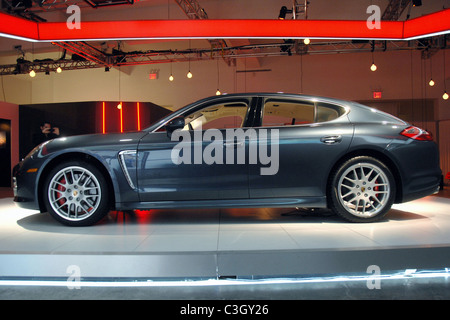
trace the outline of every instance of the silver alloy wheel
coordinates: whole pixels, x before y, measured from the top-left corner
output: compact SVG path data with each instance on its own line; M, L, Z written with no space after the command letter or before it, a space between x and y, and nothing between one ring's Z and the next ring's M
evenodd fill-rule
M94 174L90 171L82 167L75 166L71 166L62 169L53 176L50 182L48 190L48 197L50 205L55 212L64 219L74 221L80 221L86 219L96 212L101 200L101 186Z
M390 185L388 177L381 168L371 163L364 162L355 164L346 169L339 179L337 188L338 194L338 198L343 207L350 213L356 216L364 218L369 218L376 215L385 208L389 200L390 192Z

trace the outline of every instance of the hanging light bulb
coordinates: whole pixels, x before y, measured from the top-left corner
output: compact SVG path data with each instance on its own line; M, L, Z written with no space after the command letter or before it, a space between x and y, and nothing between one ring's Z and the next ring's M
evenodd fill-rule
M449 98L449 96L446 91L445 91L442 97L444 100L448 100Z
M193 76L193 75L190 70L187 74L187 78L191 79Z
M118 110L122 109L122 103L121 102L117 105L117 109L120 109Z
M310 40L309 38L305 38L303 41L305 45L309 45L311 41Z
M35 71L33 70L32 69L29 73L30 77L34 78L36 75Z
M429 84L428 82L429 86L434 86L435 84L434 80L432 79L430 79Z
M217 95L221 95L221 93L219 89L217 89L216 94Z
M60 67L59 66L56 70L57 73L61 73L62 72L62 68Z
M169 76L169 81L174 81L174 78L172 74Z
M371 66L370 65L370 70L374 72L375 71L377 70L377 67L374 62L373 62Z

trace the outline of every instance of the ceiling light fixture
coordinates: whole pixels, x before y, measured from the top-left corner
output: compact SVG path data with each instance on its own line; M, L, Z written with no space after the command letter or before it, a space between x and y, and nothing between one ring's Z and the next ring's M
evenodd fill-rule
M57 73L61 73L62 72L62 68L60 67L59 66L56 70Z
M172 73L173 69L172 71L173 64L171 61L171 68L170 72L169 81L172 81L170 82L174 81L173 72Z
M29 72L29 76L33 78L36 76L36 73L33 69Z
M445 70L446 72L445 57L445 50L442 50L443 54L444 62L443 61L444 78L444 95L443 93L442 97L444 100L448 100L449 98L449 96L446 90L446 74Z
M303 41L305 45L309 45L311 41L310 40L309 38L305 38Z
M372 65L370 66L370 70L374 72L377 70L377 67L374 62L374 55L375 45L375 41L372 41L371 44L372 61Z
M189 70L187 74L187 78L190 79L194 76L193 75L190 70L190 55L188 61L189 67L188 71ZM189 39L189 53L191 50L191 42Z
M286 6L282 6L279 13L278 19L283 20L286 18L286 14L288 13L292 13L293 11L294 10L289 10Z
M217 88L216 95L221 95L221 93L219 89L219 82L220 78L219 73L219 61L217 58L216 62L217 68Z
M435 83L432 77L432 59L430 56L430 81L428 82L429 86L434 86L435 84Z

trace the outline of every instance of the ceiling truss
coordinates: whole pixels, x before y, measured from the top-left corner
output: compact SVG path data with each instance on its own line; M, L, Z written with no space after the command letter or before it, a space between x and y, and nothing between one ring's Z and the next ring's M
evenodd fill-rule
M73 70L97 68L103 68L108 69L113 67L209 60L222 59L229 65L236 65L237 59L260 58L297 55L336 54L363 52L405 50L420 50L423 59L429 58L438 51L450 47L450 36L444 36L435 37L410 41L353 41L349 40L323 41L316 40L307 45L298 40L287 40L271 43L234 42L229 40L233 46L228 45L224 39L209 39L210 48L200 49L172 50L154 50L134 52L125 52L113 49L113 53L108 53L104 50L84 41L53 42L53 44L72 54L70 59L63 58L56 60L49 59L29 61L24 59L25 54L18 58L16 64L0 65L0 75L26 74L32 69L37 73L41 72L45 73L54 72L59 67L65 70ZM39 17L36 13L60 10L65 10L70 4L76 4L81 7L98 7L121 4L133 4L135 0L0 0L2 4L2 10L19 15L31 20L41 22L46 20ZM208 15L197 0L174 0L189 19L208 19ZM407 7L411 8L412 0L390 0L382 16L382 20L397 21ZM292 0L293 19L303 18L307 19L308 0Z
M408 50L420 51L424 60L439 50L450 48L450 36L440 36L431 38L407 41L315 41L307 45L300 42L288 42L255 44L222 48L189 49L183 50L154 50L134 52L128 52L116 51L111 54L107 54L85 42L75 42L53 43L67 51L72 52L72 59L46 60L29 61L19 58L16 64L0 65L0 75L26 74L33 69L36 73L43 72L54 72L59 66L64 70L73 70L97 68L108 68L115 67L199 61L205 61L219 59L227 59L231 61L248 58L260 58L301 55L336 54Z

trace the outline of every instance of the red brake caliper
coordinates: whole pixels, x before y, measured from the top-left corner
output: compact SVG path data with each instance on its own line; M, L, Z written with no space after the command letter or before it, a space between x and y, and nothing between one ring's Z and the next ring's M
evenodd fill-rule
M65 184L66 182L65 178L63 177L57 187L57 190L62 191L62 192L66 190L64 186L60 184ZM62 198L57 202L61 205L65 204L66 200L65 198ZM56 196L57 198L57 199L61 197L62 195L62 193L57 192Z

